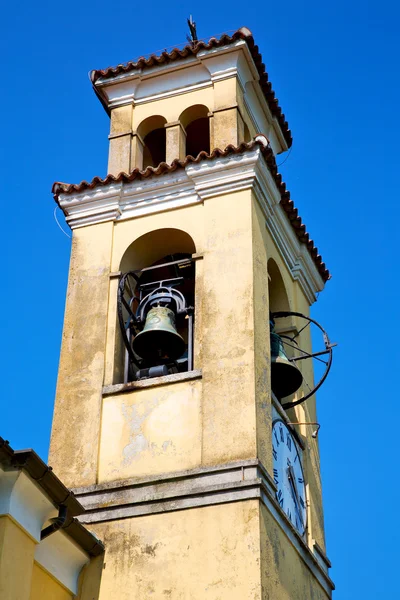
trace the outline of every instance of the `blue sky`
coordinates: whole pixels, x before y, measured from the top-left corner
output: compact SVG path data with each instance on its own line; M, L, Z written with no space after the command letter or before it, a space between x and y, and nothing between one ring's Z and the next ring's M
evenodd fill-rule
M396 324L399 319L396 302L399 290L397 270L398 217L397 212L398 65L399 61L398 29L400 10L395 2L285 2L221 3L155 2L138 6L124 2L84 1L28 3L24 0L16 6L4 5L0 39L2 126L0 194L3 203L1 249L3 258L1 309L3 411L0 434L15 448L32 447L46 460L50 431L66 288L70 242L54 223L51 185L54 180L74 182L106 174L108 118L93 92L86 73L93 68L104 68L186 40L186 16L193 12L200 38L247 25L252 30L294 137L293 151L280 169L301 215L333 275L311 314L324 325L333 340L338 342L332 372L317 397L328 554L333 564L332 576L337 585L336 600L397 598L398 586L393 575L397 568L398 499L400 492L397 458L399 410L397 400L399 361Z

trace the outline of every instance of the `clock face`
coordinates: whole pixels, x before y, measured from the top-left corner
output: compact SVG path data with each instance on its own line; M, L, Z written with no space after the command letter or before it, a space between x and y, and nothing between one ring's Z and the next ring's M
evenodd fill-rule
M276 497L282 509L298 532L303 535L305 531L307 518L305 486L304 475L299 452L294 437L286 425L281 419L273 421L272 436L273 466L274 481L277 487L277 492Z

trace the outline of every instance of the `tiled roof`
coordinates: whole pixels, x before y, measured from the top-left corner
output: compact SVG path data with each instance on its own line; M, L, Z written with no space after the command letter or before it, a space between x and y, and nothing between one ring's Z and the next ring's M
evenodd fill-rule
M91 182L83 181L78 184L70 184L55 182L51 188L57 204L59 195L77 193L100 186L121 182L128 183L136 179L145 179L154 175L159 176L183 168L192 163L198 163L203 160L209 160L234 154L239 154L252 149L257 145L261 148L264 157L280 193L281 198L280 203L288 217L295 233L300 242L305 244L324 282L330 279L330 274L306 228L290 196L290 192L286 188L286 184L282 181L282 177L278 172L275 158L273 152L264 135L259 135L252 141L248 143L243 143L236 147L232 145L227 146L224 150L216 149L210 154L202 150L196 158L188 156L183 160L176 159L169 165L163 161L156 167L148 167L143 170L136 168L128 174L123 172L116 176L109 174L103 179L99 177L94 177Z
M142 57L135 61L132 61L102 70L93 70L90 75L93 86L100 77L111 77L134 70L148 68L169 63L178 60L197 55L200 51L207 50L231 44L238 40L244 40L247 44L260 77L259 82L272 115L277 119L288 147L292 146L292 138L290 129L270 83L268 77L261 55L250 30L243 26L232 35L225 34L218 38L213 37L206 41L199 41L192 44L189 44L182 49L175 48L170 52L165 51L158 55L152 55L148 58Z

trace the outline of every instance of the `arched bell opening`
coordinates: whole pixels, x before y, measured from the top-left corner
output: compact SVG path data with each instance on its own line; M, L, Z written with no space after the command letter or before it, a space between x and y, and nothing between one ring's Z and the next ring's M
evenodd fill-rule
M269 280L269 305L271 317L270 325L271 369L271 387L273 392L278 399L292 395L301 387L303 380L301 370L295 363L291 362L297 345L296 338L297 331L293 325L292 317L280 318L276 320L272 318L273 314L289 311L291 310L288 296L283 279L278 266L273 259L269 259L267 264Z
M186 155L192 155L195 159L202 150L210 154L210 130L209 109L204 105L199 104L190 107L183 111L179 118L179 120L186 133Z
M146 234L137 239L126 251L121 262L121 275L118 294L118 313L119 357L115 358L123 363L123 382L193 370L193 350L195 307L195 265L192 256L197 250L192 239L185 231L174 229L160 229Z
M269 306L271 312L284 311L290 311L290 305L284 282L278 266L274 260L270 258L267 263L267 267L269 279Z
M143 170L149 166L156 167L162 162L166 162L166 128L165 130L166 119L159 115L146 118L138 127L137 131L143 142Z

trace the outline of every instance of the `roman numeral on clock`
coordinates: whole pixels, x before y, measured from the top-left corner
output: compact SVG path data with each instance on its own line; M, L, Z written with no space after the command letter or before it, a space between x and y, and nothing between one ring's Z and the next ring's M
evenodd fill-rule
M278 470L274 468L273 471L274 476L274 480L275 484L278 484Z

